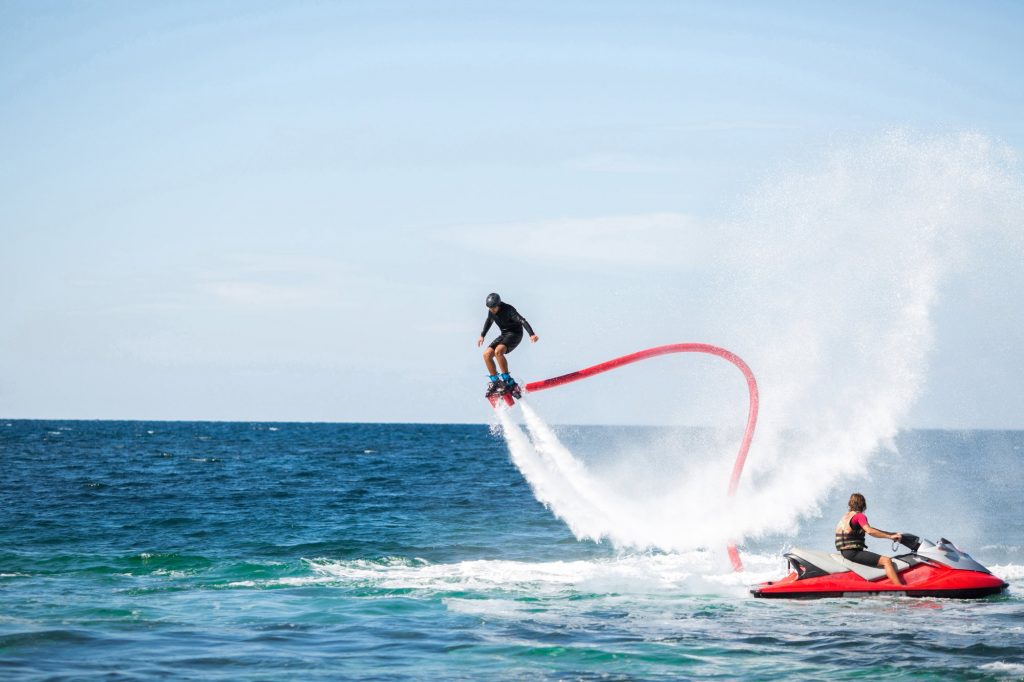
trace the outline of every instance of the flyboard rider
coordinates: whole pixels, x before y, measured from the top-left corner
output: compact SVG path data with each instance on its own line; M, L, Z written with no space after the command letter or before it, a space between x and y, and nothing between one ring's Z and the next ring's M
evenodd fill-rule
M521 396L520 387L509 373L506 355L514 350L522 340L524 327L532 343L536 343L539 339L527 320L510 304L502 301L498 293L491 293L486 297L485 304L488 309L488 315L477 343L478 347L482 346L486 335L493 323L498 325L500 335L490 343L483 353L483 359L488 372L489 383L484 397L489 397L507 392L517 399Z
M852 493L849 499L848 511L838 522L835 529L835 546L845 559L867 566L883 568L890 581L896 585L903 585L890 557L867 551L865 541L866 535L888 539L905 545L916 551L920 541L918 537L908 533L892 533L874 528L870 525L864 512L867 506L865 497L859 493Z

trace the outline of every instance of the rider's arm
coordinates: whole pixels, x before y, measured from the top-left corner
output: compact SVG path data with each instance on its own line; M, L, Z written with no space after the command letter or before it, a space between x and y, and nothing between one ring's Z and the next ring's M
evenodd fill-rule
M874 537L899 541L900 537L900 533L891 533L878 529L866 524L862 524L862 527L867 534Z
M528 321L516 310L514 310L514 316L525 328L529 336L535 336L535 333Z
M493 319L491 315L488 316L483 327L483 329L480 335L481 337L485 337L493 322Z

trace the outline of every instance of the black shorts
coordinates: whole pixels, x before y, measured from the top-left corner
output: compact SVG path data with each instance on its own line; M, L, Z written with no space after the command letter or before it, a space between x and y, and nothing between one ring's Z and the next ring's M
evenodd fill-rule
M841 553L844 558L850 561L860 564L873 567L878 567L881 556L879 554L865 550L843 550Z
M523 333L502 333L493 341L488 345L492 350L496 349L498 345L506 345L505 353L511 353L520 343L523 337Z

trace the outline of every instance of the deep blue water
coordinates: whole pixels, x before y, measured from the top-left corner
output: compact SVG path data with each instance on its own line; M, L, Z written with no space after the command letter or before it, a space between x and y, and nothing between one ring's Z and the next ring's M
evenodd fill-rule
M905 510L899 529L934 526L937 519L962 534L949 536L1012 584L1007 595L974 602L896 598L797 602L757 601L699 552L684 555L631 551L578 540L535 499L500 438L481 425L388 425L0 421L0 678L60 679L118 674L122 678L319 679L456 679L503 678L640 679L700 678L819 679L883 678L994 679L1024 677L1024 521L1021 517L1024 432L908 432L899 438L901 459L882 468L894 484L876 496L876 508ZM803 522L796 538L764 538L743 548L752 570L783 575L779 550L791 543L827 548L834 518L827 514ZM568 441L601 442L615 429L578 427L564 432Z

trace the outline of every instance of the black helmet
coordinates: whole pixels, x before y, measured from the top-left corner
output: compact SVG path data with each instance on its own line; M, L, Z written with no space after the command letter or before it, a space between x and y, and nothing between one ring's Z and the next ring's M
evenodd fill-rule
M487 296L485 304L487 308L497 307L501 302L501 299L498 293L491 293Z

